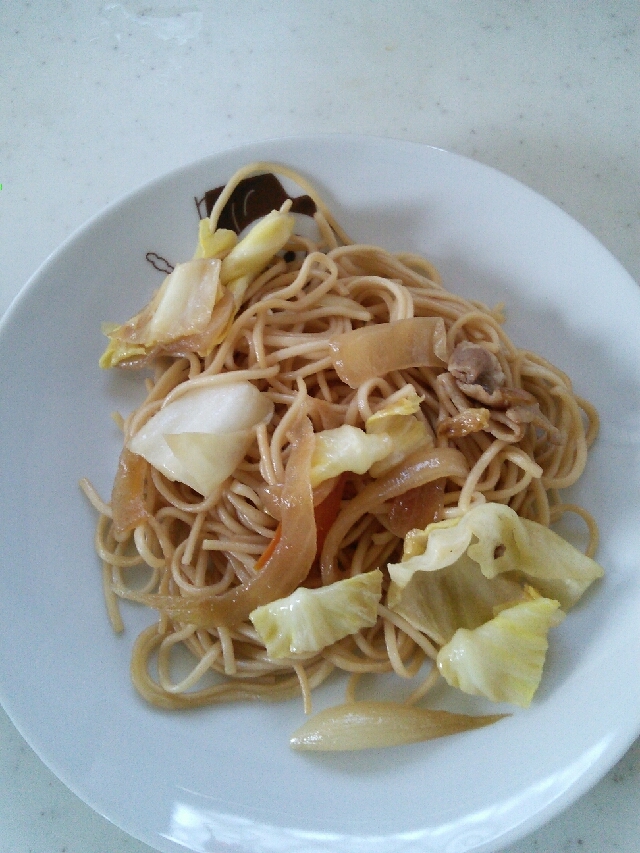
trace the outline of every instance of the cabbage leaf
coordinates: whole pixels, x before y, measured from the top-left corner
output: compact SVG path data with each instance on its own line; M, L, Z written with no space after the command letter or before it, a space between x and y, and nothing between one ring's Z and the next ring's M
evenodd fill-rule
M327 586L314 589L300 587L289 596L259 607L250 614L250 618L266 647L269 658L274 659L287 658L293 655L315 653L362 628L373 626L377 619L377 609L382 590L382 571L376 570L335 582Z
M367 435L362 429L346 424L339 427L321 431L315 434L315 444L311 462L310 476L312 489L322 482L346 471L363 474L377 461L388 455L392 448L392 438L385 433L377 435Z
M273 402L247 380L214 386L195 386L160 408L128 441L128 449L144 458L170 480L184 483L205 496L211 494L235 469L244 456L254 438L256 425L269 421L273 413Z
M311 481L314 488L321 482L347 471L362 474L367 472L376 479L420 446L427 444L432 445L433 441L426 425L414 415L419 408L422 400L412 388L411 393L383 406L366 420L365 430L346 424L317 433L311 473Z
M473 630L459 628L450 641L441 648L437 657L437 666L447 683L469 694L483 696L495 702L508 702L523 707L528 707L540 683L548 645L547 635L550 628L560 623L564 617L558 602L544 597L538 597L531 601L523 602L500 611L497 616Z
M423 399L412 389L411 393L398 399L386 404L368 418L365 424L365 429L368 435L388 434L392 441L392 451L385 457L372 465L369 471L370 475L375 478L380 477L391 468L398 464L408 455L422 445L433 445L433 438L425 423L415 416Z
M502 577L487 579L473 560L463 554L454 564L443 570L415 572L404 589L392 582L388 594L388 606L409 622L412 626L426 634L438 645L442 645L450 640L458 628L474 629L494 617L497 609L526 598L527 594L522 585L511 579Z
M217 229L211 232L210 225L210 220L207 218L200 220L199 224L198 245L195 253L194 258L221 258L225 256L234 248L238 241L235 232L227 229Z
M128 360L145 356L160 346L167 346L186 338L196 338L192 343L193 350L204 356L208 353L217 339L206 333L212 319L214 308L223 295L220 279L221 261L216 258L201 258L178 264L166 278L151 300L142 310L123 325L104 325L103 330L109 339L109 343L100 360L100 367L109 368Z
M486 503L474 507L461 517L431 524L423 531L413 531L406 537L403 558L399 564L389 564L389 573L394 584L401 589L405 588L415 572L433 572L453 566L464 554L477 564L485 577L491 579L501 575L523 583L529 583L543 595L558 600L565 611L571 608L595 579L603 576L603 569L593 560L585 555L553 531L537 522L521 518L508 506L495 503Z
M255 277L265 270L271 260L287 243L294 231L295 217L291 214L274 210L255 224L222 261L221 274L221 282L228 287L229 291L233 294L236 306L240 305L248 287Z
M291 237L296 222L292 214L273 211L252 227L240 242L234 232L224 229L209 231L209 219L201 220L195 257L190 261L176 265L147 305L123 325L105 324L102 329L109 339L109 343L99 362L101 367L110 368L126 362L135 363L162 353L172 354L179 342L183 342L186 348L202 357L207 356L224 337L249 285L263 271Z

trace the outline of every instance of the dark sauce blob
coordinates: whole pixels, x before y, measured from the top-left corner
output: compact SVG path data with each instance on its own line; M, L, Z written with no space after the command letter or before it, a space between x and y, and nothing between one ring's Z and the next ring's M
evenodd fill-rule
M316 211L316 204L307 194L294 197L289 196L277 177L270 172L246 178L238 184L231 195L220 216L217 227L231 230L238 234L253 222L274 210L278 210L286 200L292 200L291 212L313 217ZM225 186L221 186L206 192L201 199L194 199L201 219L210 215L214 205Z

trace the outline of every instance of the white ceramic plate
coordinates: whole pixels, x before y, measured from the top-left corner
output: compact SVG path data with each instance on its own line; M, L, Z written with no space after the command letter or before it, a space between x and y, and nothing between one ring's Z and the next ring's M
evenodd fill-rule
M581 795L614 764L640 731L640 579L640 527L637 517L640 473L640 290L606 250L562 211L513 180L472 161L433 148L369 138L325 137L258 144L215 156L156 181L104 211L58 250L34 277L7 314L0 329L1 476L0 481L0 697L14 723L44 761L83 800L132 835L167 853L183 850L246 853L313 851L385 853L494 851L540 825ZM602 430L576 497L596 515L603 535L598 555L607 577L555 632L543 683L532 707L493 727L443 740L385 751L330 755L291 753L287 738L303 719L300 703L244 704L174 714L153 710L137 697L129 682L128 665L133 636L152 615L125 608L127 632L116 638L107 623L93 544L94 515L76 486L85 474L108 496L119 449L118 434L109 417L113 409L127 410L141 398L140 378L98 371L101 320L123 320L138 310L161 279L144 259L153 250L176 262L191 257L198 222L193 198L224 182L238 166L256 159L274 159L300 169L315 182L348 232L357 240L428 253L440 268L447 286L469 297L508 304L508 330L518 343L534 348L566 370L602 413ZM315 698L317 710L333 700L329 687Z

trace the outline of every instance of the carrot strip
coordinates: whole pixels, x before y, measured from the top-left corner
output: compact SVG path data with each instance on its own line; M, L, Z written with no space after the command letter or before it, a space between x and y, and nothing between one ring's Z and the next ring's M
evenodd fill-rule
M327 497L314 507L314 515L316 526L316 536L317 544L316 557L312 569L317 566L318 559L327 535L338 514L340 507L347 475L343 474L338 478L336 483ZM280 539L282 532L282 524L279 523L269 544L256 562L255 569L259 572L273 553Z
M259 571L271 557L277 546L282 534L282 523L280 522L274 532L274 534L269 544L258 560L255 565L255 569Z
M339 512L346 481L346 475L342 473L339 477L334 487L324 500L314 507L314 513L316 525L317 549L317 556L321 553L326 537Z

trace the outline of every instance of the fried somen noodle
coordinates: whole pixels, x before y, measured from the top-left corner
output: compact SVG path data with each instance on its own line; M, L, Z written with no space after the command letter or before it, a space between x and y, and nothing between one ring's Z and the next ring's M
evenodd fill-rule
M438 520L457 517L484 501L510 505L521 517L549 526L568 510L582 515L589 532L588 554L596 551L596 524L582 507L563 503L559 492L579 479L598 426L595 410L573 392L570 378L539 355L515 346L503 329L504 311L456 296L443 286L436 268L424 258L351 242L311 187L299 176L275 164L257 163L238 171L217 199L210 216L211 232L237 185L255 173L274 172L297 182L314 202L317 237L295 235L248 286L235 313L226 313L226 335L203 357L184 345L144 361L153 371L145 402L121 422L125 445L160 408L197 385L216 387L239 378L249 381L273 403L272 419L257 426L247 453L223 486L207 497L169 478L124 447L110 504L104 503L85 480L84 489L100 514L95 545L103 564L104 592L114 629L122 630L119 599L140 601L159 610L159 622L143 631L134 645L131 669L135 687L151 704L172 709L240 699L280 699L302 694L308 709L311 691L337 669L350 674L346 696L351 697L361 674L394 672L403 679L414 677L437 652L437 644L380 601L377 622L317 652L272 661L248 616L257 607L305 586L312 589L380 568L388 585L387 563L401 560L404 533ZM416 414L429 439L378 476L346 472L312 487L308 478L315 434L347 424L360 427L383 406L416 393L423 400ZM186 647L196 659L191 669L175 681L173 660L177 647ZM438 678L434 666L408 699L414 704ZM140 567L147 567L148 575L140 586Z

